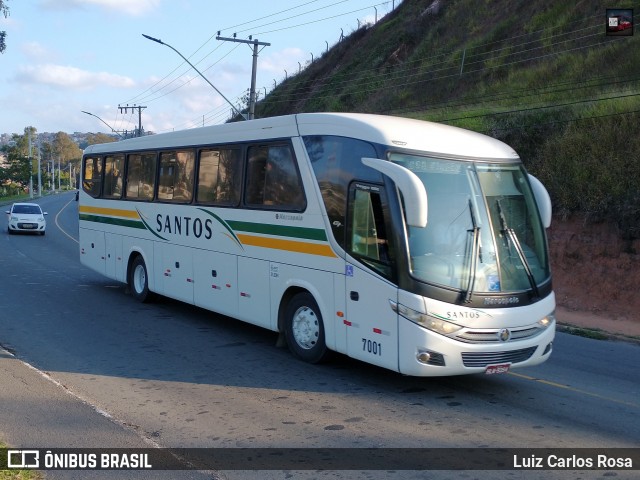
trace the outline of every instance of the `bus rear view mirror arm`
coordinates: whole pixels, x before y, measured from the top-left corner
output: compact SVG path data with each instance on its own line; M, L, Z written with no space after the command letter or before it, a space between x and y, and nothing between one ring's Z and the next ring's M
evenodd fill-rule
M423 228L427 225L428 199L424 185L417 175L404 167L386 160L374 158L370 158L362 157L362 163L378 171L392 179L404 197L404 205L406 212L406 220L408 225L416 227Z

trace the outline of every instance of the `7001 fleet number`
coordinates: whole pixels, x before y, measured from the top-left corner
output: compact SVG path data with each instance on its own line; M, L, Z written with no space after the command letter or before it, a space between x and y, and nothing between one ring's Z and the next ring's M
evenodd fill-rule
M382 356L382 344L373 340L362 338L362 348L364 352L369 353L373 355Z

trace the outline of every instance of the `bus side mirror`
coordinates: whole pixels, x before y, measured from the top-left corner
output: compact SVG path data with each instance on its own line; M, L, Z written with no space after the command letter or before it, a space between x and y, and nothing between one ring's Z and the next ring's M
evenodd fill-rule
M428 199L426 190L424 185L417 175L401 165L396 164L389 161L375 158L366 158L362 157L362 163L382 173L392 179L404 197L404 204L407 224L411 226L423 228L427 225Z
M542 222L545 229L550 227L552 219L552 206L550 197L548 192L542 183L535 177L530 174L528 174L529 181L539 210Z

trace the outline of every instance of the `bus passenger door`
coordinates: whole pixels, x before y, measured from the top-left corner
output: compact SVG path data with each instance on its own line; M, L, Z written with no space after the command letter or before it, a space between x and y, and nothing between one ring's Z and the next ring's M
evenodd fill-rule
M398 371L398 341L397 314L391 305L397 303L398 287L392 282L394 253L390 235L387 203L383 186L354 183L349 191L349 202L347 236L347 249L354 261L347 261L345 270L347 311L344 323L347 329L347 352L349 356L377 365Z
M390 301L397 302L397 287L381 279L369 271L358 266L347 263L347 277L346 281L347 309L345 324L347 331L347 352L349 356L377 365L398 371L398 363L397 314L392 310Z

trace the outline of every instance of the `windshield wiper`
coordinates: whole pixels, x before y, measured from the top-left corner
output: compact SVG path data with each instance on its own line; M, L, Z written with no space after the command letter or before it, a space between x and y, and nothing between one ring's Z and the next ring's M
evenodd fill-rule
M476 276L477 260L479 256L482 263L481 255L479 234L480 228L477 223L474 213L472 201L469 198L468 204L473 228L467 231L472 234L472 244L470 261L469 272L469 278L464 301L468 304L471 300L475 284Z
M498 213L502 229L501 231L513 245L524 268L535 297L539 298L540 296L538 288L529 263L525 255L520 242L514 230L508 226L499 198L496 202Z

